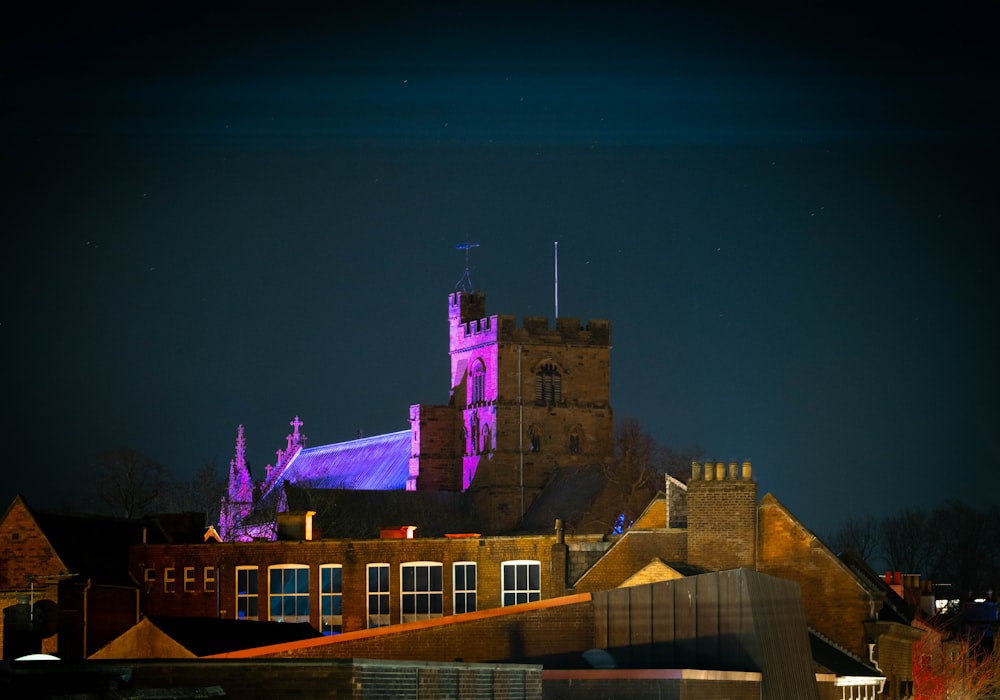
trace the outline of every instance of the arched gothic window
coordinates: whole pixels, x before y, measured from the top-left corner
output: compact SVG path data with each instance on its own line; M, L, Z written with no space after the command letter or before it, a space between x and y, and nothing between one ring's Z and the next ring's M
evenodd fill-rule
M482 361L477 360L474 364L470 374L469 399L470 405L477 405L486 402L486 374L485 367Z
M546 363L541 366L536 374L535 383L535 400L537 404L553 406L561 403L561 376L558 368L553 363Z

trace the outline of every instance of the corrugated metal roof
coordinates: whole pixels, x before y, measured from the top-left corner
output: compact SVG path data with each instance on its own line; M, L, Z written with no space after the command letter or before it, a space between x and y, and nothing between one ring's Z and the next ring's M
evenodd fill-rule
M365 490L398 490L405 489L409 471L409 461L411 454L411 434L408 430L349 441L314 447L301 450L284 470L281 478L302 487L311 488Z

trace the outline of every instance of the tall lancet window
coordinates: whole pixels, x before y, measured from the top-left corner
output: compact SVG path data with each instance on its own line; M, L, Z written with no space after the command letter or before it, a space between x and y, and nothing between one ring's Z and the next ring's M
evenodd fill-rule
M537 404L548 405L552 406L561 403L561 376L559 370L554 364L546 363L541 366L536 374L535 395L535 400Z
M470 405L477 405L486 402L486 373L484 365L481 361L476 361L473 366L470 377Z

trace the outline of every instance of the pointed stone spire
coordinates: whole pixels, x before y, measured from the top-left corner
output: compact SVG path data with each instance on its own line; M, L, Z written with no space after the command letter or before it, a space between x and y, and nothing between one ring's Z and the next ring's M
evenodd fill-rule
M240 423L237 433L235 455L231 461L227 495L223 502L220 516L220 534L224 540L231 541L238 536L239 525L253 507L253 484L248 466L246 462L246 447L244 426Z

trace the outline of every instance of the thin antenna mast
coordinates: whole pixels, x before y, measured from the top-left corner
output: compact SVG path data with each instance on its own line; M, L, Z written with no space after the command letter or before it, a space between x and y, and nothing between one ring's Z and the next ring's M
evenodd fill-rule
M455 286L456 289L471 294L474 290L471 279L469 260L469 253L470 249L480 247L480 245L475 243L468 242L464 243L456 244L456 249L465 251L465 268L464 273Z
M559 315L558 308L558 241L554 241L554 263L555 267L554 276L554 285L555 307L555 317L557 320Z

